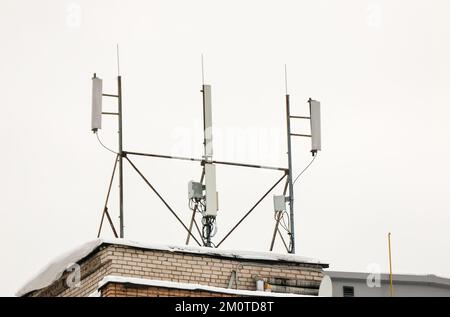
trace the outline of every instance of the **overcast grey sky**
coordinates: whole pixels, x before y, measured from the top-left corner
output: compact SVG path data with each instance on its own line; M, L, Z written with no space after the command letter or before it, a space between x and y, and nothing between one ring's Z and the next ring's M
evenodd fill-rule
M446 0L420 1L405 0L289 1L37 1L0 0L0 83L1 91L0 142L3 148L0 163L1 248L0 295L10 295L52 258L85 241L95 238L114 158L112 154L100 147L90 128L91 73L96 72L104 81L105 91L115 93L117 71L115 45L119 42L124 101L124 148L130 150L201 157L202 151L200 54L205 54L206 82L212 84L215 158L261 164L286 166L286 155L283 64L287 64L293 113L305 116L309 97L322 101L323 151L295 187L296 207L297 253L330 263L331 269L364 271L374 263L387 272L387 232L393 232L393 272L450 275L450 118L450 21L450 2ZM125 164L125 232L128 239L158 243L184 243L185 233L129 166ZM217 237L221 237L248 208L278 179L280 173L219 166L217 171L220 206ZM200 177L200 164L140 158L134 160L187 223L189 216L187 208L187 181ZM270 196L224 244L224 248L268 250L273 226L273 208ZM294 139L294 169L299 172L310 160L309 140ZM116 125L112 118L105 118L101 136L110 147L116 147ZM116 223L118 214L117 188L115 184L110 209ZM296 132L308 132L307 125L295 124ZM114 102L107 101L105 108L114 111ZM104 228L105 236L111 236L108 227ZM275 250L284 252L278 243Z

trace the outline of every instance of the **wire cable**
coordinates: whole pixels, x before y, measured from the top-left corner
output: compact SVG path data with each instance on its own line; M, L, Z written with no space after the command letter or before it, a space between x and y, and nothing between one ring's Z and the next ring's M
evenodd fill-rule
M288 216L287 212L283 212L280 219L280 224L283 229L288 233L290 233L289 224L289 218L288 218L287 223L286 225L285 214L288 217Z
M112 150L103 144L101 140L100 139L98 132L94 133L96 134L98 140L102 147L103 147L107 150L117 155L118 155L118 153Z
M314 161L317 156L318 156L317 153L313 156L313 158L310 162L298 175L295 179L293 183L294 186L295 183L299 178L311 165Z

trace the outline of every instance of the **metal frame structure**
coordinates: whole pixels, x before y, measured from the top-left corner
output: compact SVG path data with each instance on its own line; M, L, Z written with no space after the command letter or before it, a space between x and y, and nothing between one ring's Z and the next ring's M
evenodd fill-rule
M123 191L123 160L125 159L163 203L166 207L187 232L186 244L189 244L191 238L200 246L215 247L219 247L274 189L280 183L286 178L283 194L284 196L289 188L289 195L286 199L289 204L289 246L286 242L279 228L280 221L283 216L279 213L275 213L275 227L273 233L270 249L272 252L277 234L281 237L283 243L289 253L295 253L294 197L291 140L291 136L311 137L311 135L292 133L290 119L311 119L310 117L298 116L292 116L290 109L290 97L286 90L285 100L286 106L287 130L288 164L288 168L267 166L242 163L220 161L212 159L212 145L207 143L210 141L205 120L205 88L210 89L210 86L203 83L201 91L203 95L204 139L203 141L205 153L203 159L195 158L146 153L127 151L123 150L122 102L122 85L120 74L117 78L118 94L102 94L102 97L113 97L118 99L118 112L101 112L101 115L116 115L118 118L118 151L115 158L113 171L110 180L97 237L100 236L105 215L106 216L113 232L114 236L118 238L118 235L108 211L108 202L116 170L118 164L119 172L119 192L120 226L119 237L124 239L124 214ZM201 231L195 217L198 206L194 206L189 225L187 227L174 210L130 159L129 156L140 156L184 161L199 162L202 167L202 171L200 182L202 186L205 179L205 164L211 164L263 169L280 171L284 173L253 205L221 239L215 246L211 240L211 228L207 229L207 235L204 234L205 226L208 226L208 221L212 221L216 219L205 220L204 216L202 222L204 230ZM201 239L196 238L192 231L194 224ZM92 130L97 134L97 129Z
M296 249L295 234L294 209L294 196L293 179L292 156L292 145L291 147L292 139L291 141L292 136L302 137L306 137L310 138L313 136L311 134L307 134L291 133L291 119L304 119L311 120L311 116L308 117L304 116L292 116L290 106L290 96L287 92L287 83L286 85L286 93L285 97L286 113L287 141L288 153L287 151L288 159L288 179L287 184L289 191L289 195L287 199L289 203L289 219L290 229L289 233L290 239L290 243L289 252L294 254ZM274 234L270 249L272 251L276 235ZM276 230L278 229L279 220L276 220ZM286 195L286 187L283 194ZM316 155L315 151L313 151L313 155ZM276 216L277 219L280 216Z
M118 120L118 145L119 149L117 154L111 179L107 194L107 196L98 233L98 237L100 236L104 215L106 214L110 223L110 224L115 236L117 237L117 233L111 220L109 214L107 210L107 205L115 173L118 160L119 166L119 205L120 213L119 217L120 221L120 230L119 234L120 238L124 238L124 232L123 191L123 159L124 155L123 150L123 139L122 116L122 88L121 77L119 74L117 77L117 94L104 94L102 93L101 97L108 97L117 98L118 102L118 112L101 112L101 115L113 115L117 116ZM96 73L95 72L93 78L97 78ZM99 132L95 128L94 133Z

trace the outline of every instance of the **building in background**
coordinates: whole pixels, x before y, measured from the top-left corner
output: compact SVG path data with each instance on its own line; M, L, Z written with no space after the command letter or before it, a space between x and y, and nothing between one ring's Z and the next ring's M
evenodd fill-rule
M98 296L105 297L128 296L303 296L317 296L323 275L323 269L329 266L314 259L290 254L278 254L270 252L237 251L200 247L156 245L143 244L120 239L98 239L83 245L77 249L62 256L48 265L45 269L29 282L18 292L16 296L60 296L64 297L75 296Z
M376 275L372 273L343 272L329 271L325 271L325 276L322 281L320 295L338 297L385 297L390 296L390 283L389 274L382 274ZM393 288L395 297L414 297L418 296L435 297L450 297L450 279L440 277L433 275L413 275L393 274Z

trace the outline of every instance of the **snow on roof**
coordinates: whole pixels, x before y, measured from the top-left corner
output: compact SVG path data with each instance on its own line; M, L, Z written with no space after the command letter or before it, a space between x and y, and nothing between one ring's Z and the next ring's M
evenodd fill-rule
M159 287L177 289L206 291L216 293L229 294L247 296L281 297L316 297L309 295L303 295L288 293L281 293L258 291L254 291L224 288L205 285L190 283L183 283L170 281L146 279L140 278L117 276L113 276L106 276L99 282L98 289L99 289L109 283L115 283L141 285Z
M230 258L254 260L291 262L295 263L318 264L326 267L329 265L312 258L291 254L283 254L271 252L250 251L234 250L221 249L215 248L180 245L171 245L153 244L136 242L122 239L102 239L104 244L110 244L121 245L143 249L188 253L196 254L200 254Z
M281 254L270 252L242 251L236 250L230 250L202 247L185 246L142 243L128 240L112 238L108 239L103 238L90 241L80 246L75 249L60 256L50 263L16 293L16 296L22 296L32 291L44 288L48 286L61 277L66 269L71 265L78 262L92 253L100 246L106 244L127 246L142 249L189 253L240 259L251 260L286 262L313 264L317 264L327 268L328 265L311 258L290 254Z
M97 240L90 241L80 246L75 249L65 253L56 258L46 266L33 278L22 287L16 294L16 296L22 296L34 290L41 289L50 285L61 277L64 272L71 264L76 263L87 256L100 245L101 245L102 241L101 239L95 239Z

